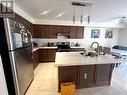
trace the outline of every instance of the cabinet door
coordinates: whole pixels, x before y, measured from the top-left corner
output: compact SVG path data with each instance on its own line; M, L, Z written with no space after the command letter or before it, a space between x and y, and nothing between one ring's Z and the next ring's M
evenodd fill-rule
M56 49L49 49L48 52L48 60L52 62L56 61L55 60L55 57Z
M52 25L50 25L49 28L49 38L57 38L58 32L58 26Z
M39 49L39 61L42 62L48 61L48 49Z
M49 38L49 26L47 25L42 25L41 28L41 37L44 38Z
M56 49L40 49L39 52L39 61L42 62L54 62L55 61L55 57Z
M70 34L70 26L58 26L58 33L66 33Z
M71 39L75 39L76 38L77 30L76 31L77 27L73 26L71 26L70 29L70 37Z
M59 92L61 88L60 89L60 85L61 83L70 82L75 82L77 85L77 66L64 66L66 67L62 66L64 67L59 67L58 70L58 76L59 80L58 78L59 82Z
M96 78L95 79L96 85L110 85L111 78L112 74L112 71L114 66L111 64L99 64L101 65L96 65Z
M84 27L77 27L77 31L76 38L79 39L83 39L84 35Z
M34 38L41 38L41 26L39 25L35 25L33 26L34 28Z
M34 38L48 38L49 36L49 29L48 25L34 25Z
M80 88L92 86L94 83L94 77L95 65L85 65L83 66L79 66L78 71L79 69L79 75L78 73L79 77L79 86Z
M39 61L39 59L38 50L33 52L32 60L34 67L34 68L38 65Z

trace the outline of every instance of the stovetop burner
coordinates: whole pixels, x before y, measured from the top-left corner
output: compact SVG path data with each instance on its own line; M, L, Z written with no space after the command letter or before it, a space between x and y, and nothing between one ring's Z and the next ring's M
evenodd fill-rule
M69 52L71 50L70 46L70 42L58 42L57 45L57 51L60 52Z

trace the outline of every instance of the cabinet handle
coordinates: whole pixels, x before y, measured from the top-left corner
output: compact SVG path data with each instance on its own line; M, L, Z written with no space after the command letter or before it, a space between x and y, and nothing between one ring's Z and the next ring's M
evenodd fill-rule
M84 78L86 81L87 77L87 73L84 73Z

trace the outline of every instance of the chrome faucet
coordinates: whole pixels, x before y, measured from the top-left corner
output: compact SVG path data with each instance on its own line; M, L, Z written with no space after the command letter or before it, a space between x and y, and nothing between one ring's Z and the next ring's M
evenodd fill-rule
M97 42L93 42L90 47L91 48L95 50L98 57L99 53L99 43ZM97 48L94 49L93 46L95 44L97 44Z

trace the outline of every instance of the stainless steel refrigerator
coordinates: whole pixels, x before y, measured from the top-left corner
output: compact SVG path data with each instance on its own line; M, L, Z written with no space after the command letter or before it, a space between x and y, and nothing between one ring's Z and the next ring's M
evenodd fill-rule
M0 52L2 59L2 61L4 69L7 85L8 90L9 94L10 95L24 95L29 86L32 81L34 77L33 67L32 60L32 51L31 37L32 39L31 34L23 24L16 22L11 19L5 18L0 18Z

